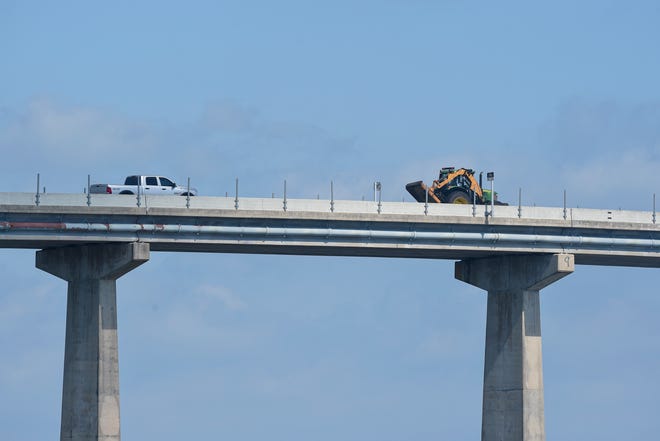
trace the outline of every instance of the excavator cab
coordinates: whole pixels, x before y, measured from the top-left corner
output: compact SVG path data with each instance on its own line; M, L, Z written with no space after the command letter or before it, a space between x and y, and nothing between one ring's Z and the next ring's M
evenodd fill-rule
M446 180L449 174L454 173L455 169L454 167L444 167L440 169L438 181L442 181Z

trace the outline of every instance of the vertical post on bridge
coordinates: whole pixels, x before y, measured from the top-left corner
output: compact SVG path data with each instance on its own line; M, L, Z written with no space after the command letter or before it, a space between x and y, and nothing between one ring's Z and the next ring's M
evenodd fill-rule
M287 212L287 182L285 178L284 183L283 202L283 211Z
M190 207L190 177L188 177L187 179L187 183L186 200L186 208L189 209Z
M35 205L38 206L40 205L40 175L41 174L37 173L37 189L35 197Z
M377 213L380 214L381 212L382 207L381 198L381 191L382 187L380 182L379 181L374 184L375 186L375 192L377 192Z
M68 282L66 329L60 441L120 441L118 348L117 331L116 280L149 259L149 243L89 245L48 249L36 252L36 267Z
M91 186L91 175L88 174L87 185L87 206L91 206L91 196L90 192Z
M236 178L235 185L235 205L234 203L235 210L238 210L239 206L239 201L238 190L239 182L238 178Z
M653 197L653 206L652 223L655 224L656 222L656 195L654 192Z
M332 180L331 179L330 194L331 192L330 210L332 212L334 212L334 185Z
M506 256L467 260L456 263L455 278L488 291L483 397L482 420L482 441L545 441L543 381L539 290L574 271L574 256L569 254L542 255Z

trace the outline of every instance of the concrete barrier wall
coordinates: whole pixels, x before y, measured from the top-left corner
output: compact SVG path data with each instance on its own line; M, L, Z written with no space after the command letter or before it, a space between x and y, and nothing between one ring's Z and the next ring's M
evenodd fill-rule
M336 200L332 205L330 200L306 199L287 199L285 209L289 212L308 212L331 213L331 204L335 213L374 214L380 209L380 214L413 215L425 215L425 207L423 203L409 202L382 202L381 204L371 201ZM577 208L522 206L520 210L520 218L527 219L579 221L622 222L645 224L653 224L653 213L649 211L609 210ZM234 197L217 197L201 196L188 198L181 196L140 196L140 204L141 208L185 208L188 202L190 208L216 210L235 210L236 201ZM474 210L472 205L428 204L427 215L432 216L485 217L485 211L491 207L477 205ZM39 195L39 205L44 206L87 206L88 198L85 193L73 194L47 193ZM280 198L239 198L237 210L284 211L284 200ZM137 207L137 197L133 195L117 195L91 194L91 206L100 207ZM0 205L36 205L36 195L32 193L0 193ZM508 218L515 219L519 217L518 206L495 206L493 215L497 218Z

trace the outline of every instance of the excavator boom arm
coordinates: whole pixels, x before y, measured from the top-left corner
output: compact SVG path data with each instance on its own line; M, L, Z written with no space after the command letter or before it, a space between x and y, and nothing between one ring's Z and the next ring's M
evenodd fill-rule
M466 169L462 168L460 169L448 174L446 178L442 181L435 180L432 185L430 189L432 191L435 189L441 189L447 185L451 182L457 177L463 175L467 178L470 183L470 190L474 191L480 198L483 198L483 194L482 190L473 173Z

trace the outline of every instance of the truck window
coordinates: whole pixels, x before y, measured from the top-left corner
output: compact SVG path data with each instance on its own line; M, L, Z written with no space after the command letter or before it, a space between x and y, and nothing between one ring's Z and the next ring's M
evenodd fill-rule
M174 188L175 186L175 185L172 181L167 178L163 177L158 178L160 179L161 186L168 186Z
M125 180L124 186L125 185L138 185L138 176L128 176Z
M146 185L151 185L156 186L158 185L157 178L152 176L148 176L147 178L146 176Z

